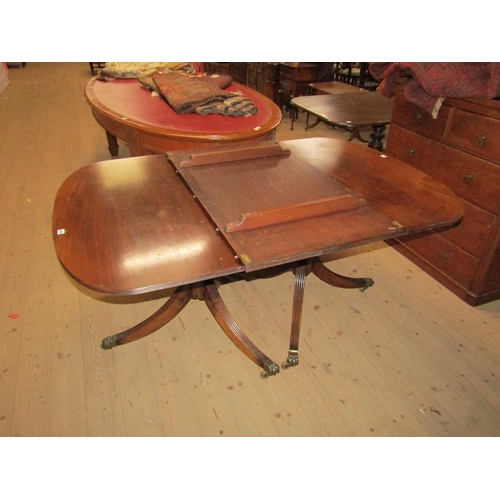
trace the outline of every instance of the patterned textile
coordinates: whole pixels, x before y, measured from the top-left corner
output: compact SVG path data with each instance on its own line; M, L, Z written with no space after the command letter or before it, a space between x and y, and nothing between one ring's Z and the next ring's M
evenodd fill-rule
M252 101L248 98L237 96L225 100L224 102L200 106L196 108L196 112L201 115L214 114L222 114L228 116L243 116L256 114L258 110Z
M426 110L436 119L442 103L446 97L465 98L486 98L491 99L500 96L500 63L489 63L485 62L473 63L370 63L369 70L373 77L381 81L378 90L384 96L391 97L395 95L398 87L402 82L402 89L406 99Z
M214 85L221 89L224 89L230 85L233 81L232 77L228 75L217 75L215 74L211 75L203 73L201 74L191 75L192 78L197 78L199 81L213 85ZM153 79L152 75L146 75L139 78L139 82L147 89L160 94L159 90ZM162 70L163 73L167 73L172 71L166 70Z
M105 66L99 73L97 77L99 79L112 80L118 78L126 78L124 79L144 77L151 74L159 70L168 70L172 71L177 70L182 70L183 72L193 74L195 70L192 64L184 62L108 62Z
M167 101L176 112L180 114L190 113L207 114L223 114L229 116L242 116L250 114L256 114L258 109L249 98L243 98L236 93L227 92L223 89L232 83L232 77L225 75L216 75L212 76L206 75L194 76L175 71L170 73L156 72L152 75L152 79L158 91Z
M181 114L194 112L198 106L205 105L217 102L223 102L226 98L235 96L213 85L208 84L196 78L191 78L178 72L167 73L157 72L152 75L155 84L159 91L177 113Z

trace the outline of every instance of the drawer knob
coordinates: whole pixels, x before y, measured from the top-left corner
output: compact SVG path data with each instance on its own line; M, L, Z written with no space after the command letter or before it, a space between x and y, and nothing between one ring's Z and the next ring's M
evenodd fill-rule
M410 149L408 152L408 156L411 157L413 157L415 153L415 150L414 149Z
M420 122L422 118L422 115L420 113L416 113L418 114L415 114L415 120L416 122Z
M477 144L480 146L484 145L486 141L486 137L483 135L484 136L480 136L477 140Z
M473 180L473 174L470 173L468 174L464 177L464 182L467 184L471 184Z
M446 253L444 253L441 258L443 262L447 262L450 257L450 254Z

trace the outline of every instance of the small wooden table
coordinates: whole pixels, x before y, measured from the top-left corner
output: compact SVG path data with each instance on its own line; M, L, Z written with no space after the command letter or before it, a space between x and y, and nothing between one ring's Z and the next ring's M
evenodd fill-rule
M457 223L463 215L464 205L448 188L418 170L366 147L334 139L313 138L243 147L170 152L166 154L94 163L77 171L64 181L56 196L53 213L53 235L56 252L64 268L77 282L91 289L110 295L136 295L166 289L174 290L165 304L149 318L126 331L104 338L102 347L107 349L139 339L154 332L169 322L193 299L203 300L225 333L247 357L262 368L264 377L278 373L280 367L260 350L240 328L229 312L218 291L219 286L231 279L254 279L272 276L290 270L295 274L292 319L288 356L282 367L297 366L300 328L306 276L311 272L331 286L364 289L374 284L370 278L351 278L336 274L322 264L320 256L354 246Z
M291 99L291 105L296 108L307 112L306 131L321 122L333 126L337 126L352 132L349 141L355 138L367 143L359 134L360 128L365 127L371 127L372 131L369 147L381 151L383 147L382 140L385 135L386 125L390 123L392 115L393 99L386 98L377 92L358 92L354 93L346 93L322 95L301 96ZM316 117L316 121L310 126L308 122L310 114ZM293 129L294 119L294 113L292 113L291 129Z
M162 97L152 97L152 93L141 85L137 79L124 79L107 82L92 78L85 87L85 97L91 107L93 115L106 132L110 154L115 157L118 153L118 138L129 145L132 157L183 149L217 147L234 144L244 144L266 140L274 140L276 127L281 123L282 115L277 105L265 96L254 90L235 82L227 90L231 92L240 92L254 102L258 109L258 114L245 117L235 117L218 115L178 114Z

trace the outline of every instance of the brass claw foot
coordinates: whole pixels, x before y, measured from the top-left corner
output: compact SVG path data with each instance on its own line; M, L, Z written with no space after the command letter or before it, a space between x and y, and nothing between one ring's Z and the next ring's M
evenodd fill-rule
M279 365L276 364L276 363L269 359L263 364L264 371L261 372L261 378L267 378L270 376L278 374L280 370Z
M287 369L294 366L297 366L299 363L298 351L294 350L290 350L286 361L282 363L281 367L284 369Z
M103 339L101 343L101 348L105 350L109 350L118 345L117 342L116 335L112 335Z
M360 291L362 292L374 285L374 280L370 278L364 278L365 284L360 287Z

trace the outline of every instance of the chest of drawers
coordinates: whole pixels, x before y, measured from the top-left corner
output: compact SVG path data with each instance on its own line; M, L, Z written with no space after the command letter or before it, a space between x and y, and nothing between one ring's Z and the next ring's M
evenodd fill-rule
M395 243L395 248L470 305L475 306L500 298L500 101L481 99L446 99L436 119L422 109L407 101L400 92L395 99L392 119L387 141L387 153L427 173L444 183L463 199L466 207L465 215L461 223L454 228L430 232L420 237L405 237Z

